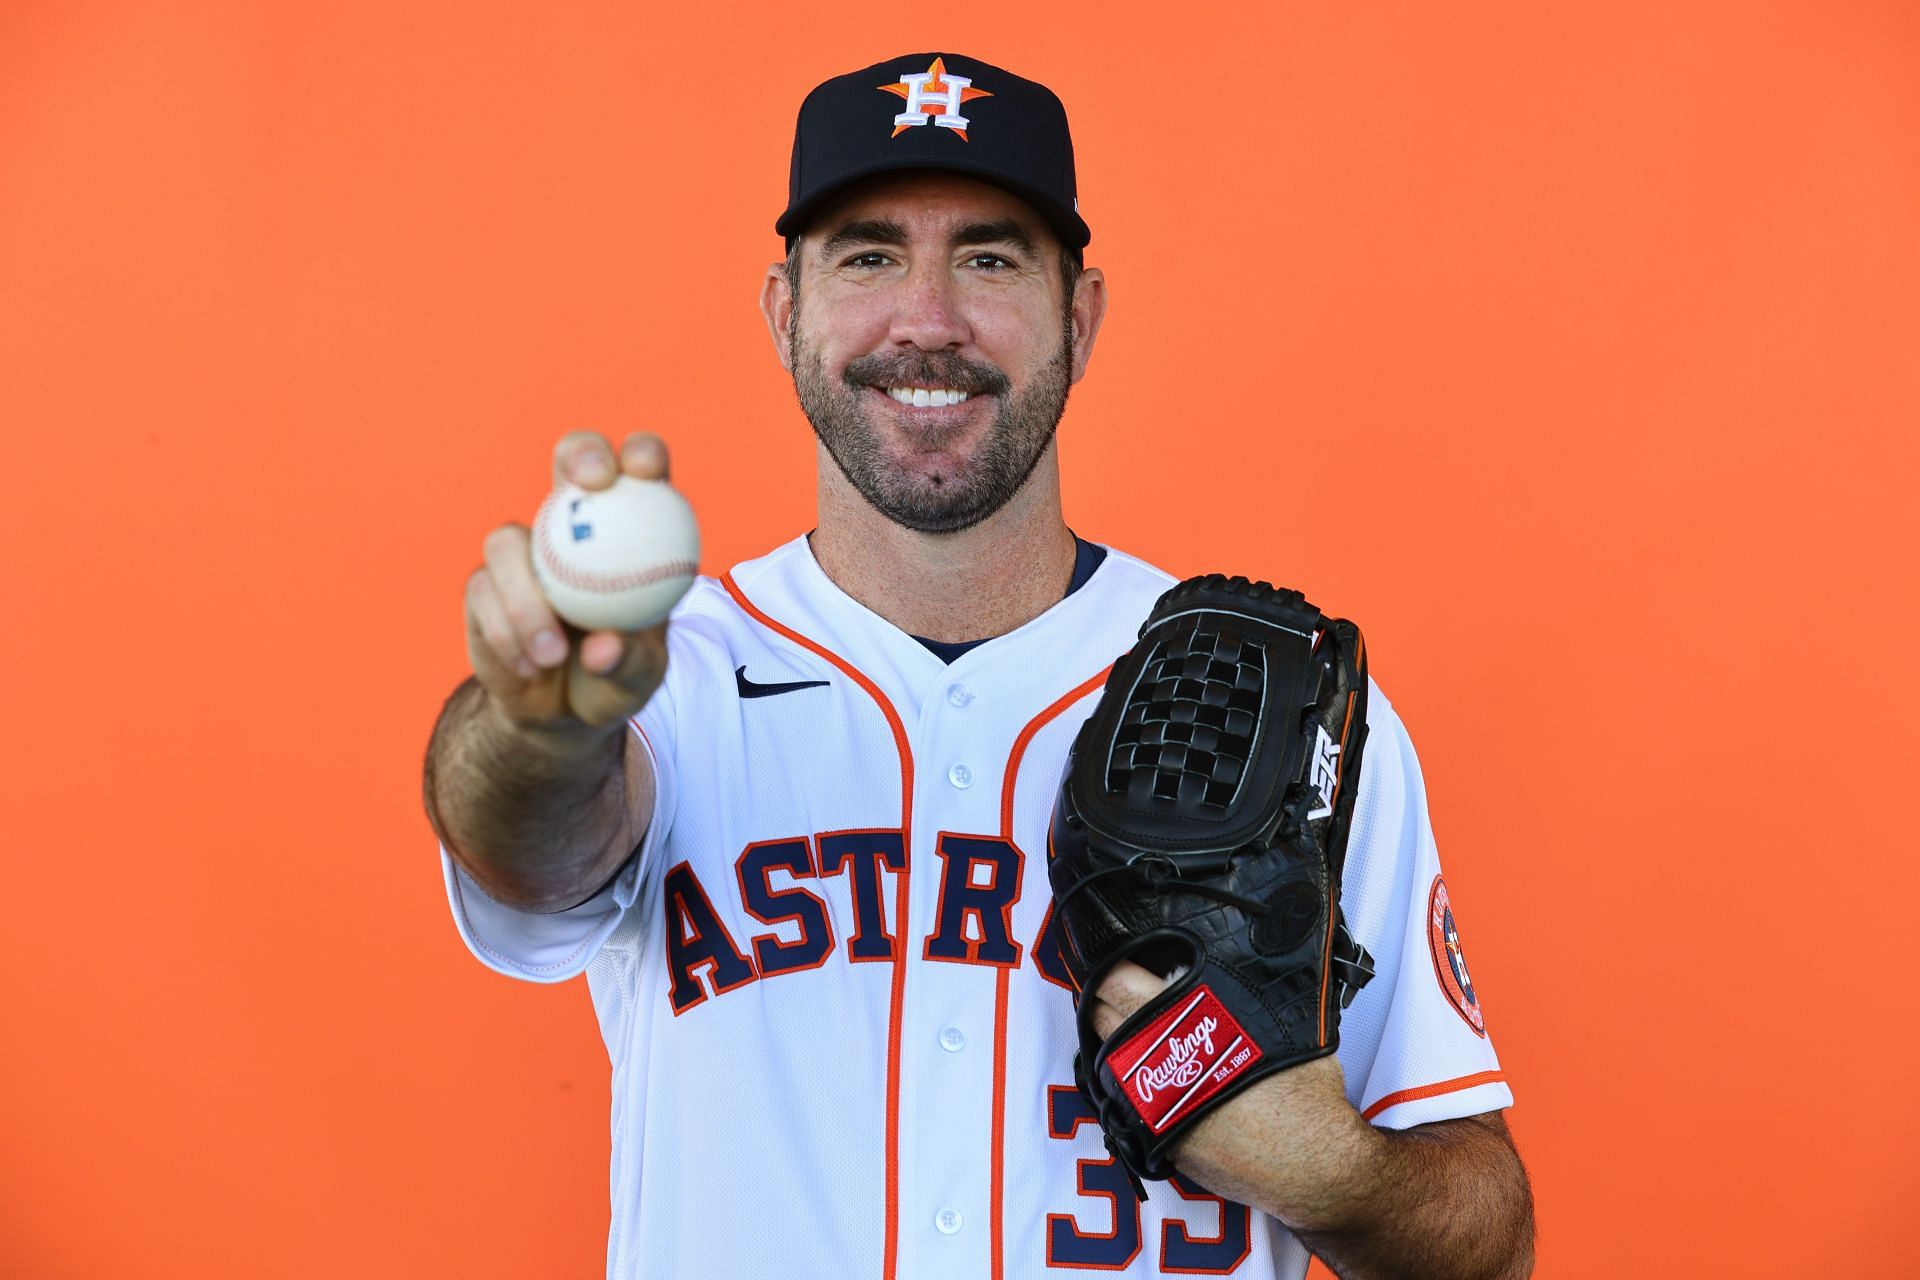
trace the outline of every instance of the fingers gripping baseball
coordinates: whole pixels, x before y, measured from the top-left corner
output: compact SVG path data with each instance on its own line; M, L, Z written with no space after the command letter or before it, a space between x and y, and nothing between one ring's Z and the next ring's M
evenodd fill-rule
M523 725L575 719L594 725L617 723L635 713L659 685L666 665L665 622L646 617L629 629L570 625L553 603L556 589L565 604L575 604L581 592L601 588L612 575L548 563L545 581L536 566L536 532L514 523L491 530L483 542L484 564L469 578L466 601L469 654L477 677L504 713ZM576 432L562 438L554 448L552 472L556 488L577 497L556 520L554 498L541 510L548 538L556 523L581 542L599 533L597 551L604 555L652 555L646 544L663 535L647 522L666 525L664 537L691 536L691 519L677 495L637 514L617 510L598 519L579 514L585 497L613 490L623 476L644 484L642 490L661 490L668 468L667 450L658 437L643 432L628 436L617 453L598 433ZM550 560L564 559L564 549L546 552ZM555 589L556 571L564 580Z
M617 475L624 474L640 479L663 480L669 477L668 455L663 440L651 433L632 433L624 439L617 456L606 438L595 432L574 432L562 437L556 444L553 456L552 480L555 486L570 483L589 490L602 490L612 485Z

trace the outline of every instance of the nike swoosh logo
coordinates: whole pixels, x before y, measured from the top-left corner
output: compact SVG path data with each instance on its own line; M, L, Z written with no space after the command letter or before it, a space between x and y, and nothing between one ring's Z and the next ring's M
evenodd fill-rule
M740 698L766 697L813 687L829 685L829 681L821 680L769 683L756 683L745 676L745 666L736 667L736 680Z

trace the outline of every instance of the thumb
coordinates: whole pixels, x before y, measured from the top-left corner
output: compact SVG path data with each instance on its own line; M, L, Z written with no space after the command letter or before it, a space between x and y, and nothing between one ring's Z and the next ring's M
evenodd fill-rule
M574 714L589 724L604 724L634 716L648 701L663 681L667 663L666 622L634 633L595 631L580 638L567 671L568 703Z

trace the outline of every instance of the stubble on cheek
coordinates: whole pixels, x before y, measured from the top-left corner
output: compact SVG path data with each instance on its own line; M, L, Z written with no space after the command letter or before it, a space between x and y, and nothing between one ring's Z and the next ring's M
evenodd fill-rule
M1070 390L1071 329L1065 329L1060 347L1023 394L1012 399L1009 380L999 369L946 352L916 352L858 357L838 377L828 371L823 357L804 344L797 305L788 342L797 397L817 436L846 479L870 505L895 523L924 532L957 532L980 522L1002 507L1022 487L1052 437ZM965 458L939 459L959 441L954 429L894 420L887 429L873 419L872 385L940 385L997 397L995 416ZM905 456L890 456L890 438L906 442Z

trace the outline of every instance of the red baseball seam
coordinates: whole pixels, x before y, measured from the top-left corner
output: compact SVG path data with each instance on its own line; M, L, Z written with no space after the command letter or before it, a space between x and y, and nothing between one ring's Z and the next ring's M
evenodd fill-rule
M623 591L649 585L676 577L690 577L697 573L697 564L689 560L668 561L648 568L617 573L603 573L581 570L564 562L556 555L547 522L541 521L536 540L536 553L549 576L564 585L579 590L599 592Z

